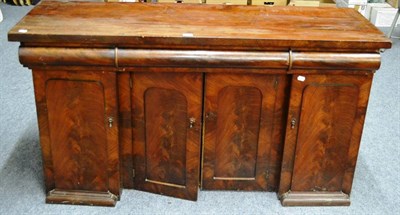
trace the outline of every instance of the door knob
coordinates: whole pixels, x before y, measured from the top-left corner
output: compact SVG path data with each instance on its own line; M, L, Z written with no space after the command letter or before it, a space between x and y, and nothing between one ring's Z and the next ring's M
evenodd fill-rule
M291 123L291 129L294 129L296 125L296 119L294 118L292 118Z
M113 117L108 117L109 128L112 128L113 124Z

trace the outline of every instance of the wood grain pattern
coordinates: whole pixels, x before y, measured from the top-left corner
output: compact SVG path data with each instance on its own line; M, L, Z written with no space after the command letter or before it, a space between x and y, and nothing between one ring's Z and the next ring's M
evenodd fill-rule
M270 172L275 173L274 169L279 159L275 160L280 143L271 138L275 135L274 126L279 127L281 123L275 119L277 111L282 114L281 102L276 102L277 94L283 94L286 84L284 76L275 76L247 74L239 75L227 74L207 74L205 89L205 133L203 154L202 181L202 189L223 189L246 190L261 190L274 189L275 184L274 177L269 176ZM270 154L275 154L272 160ZM269 182L274 183L269 186Z
M292 82L291 97L287 124L279 193L283 202L287 192L309 192L312 198L311 193L321 191L328 192L342 192L349 196L351 187L361 136L372 78L372 74L347 76L343 75L304 75L305 81L298 81L298 75L294 75ZM313 199L303 199L311 204ZM297 121L293 127L291 123L293 119ZM316 200L315 205L320 205Z
M30 67L44 66L49 67L72 66L98 66L119 68L119 71L124 71L124 67L153 67L156 65L159 67L167 67L179 65L182 67L189 67L222 68L226 67L233 68L255 68L286 69L337 69L352 70L356 69L371 70L379 69L380 65L380 55L377 53L348 53L326 52L293 52L290 57L288 51L272 52L259 52L227 51L193 50L174 50L134 49L122 48L118 49L104 48L88 48L24 47L20 47L19 54L21 63Z
M51 153L53 157L54 171L54 176L57 188L67 190L82 190L107 191L107 170L102 166L107 163L107 143L105 122L104 115L105 100L102 85L93 81L48 80L46 83L46 96L47 110L49 114L49 125L51 145Z
M39 121L40 140L42 148L43 161L46 183L46 189L49 193L52 189L71 190L78 192L88 191L101 193L109 192L118 197L120 193L118 132L118 122L114 122L112 129L107 126L106 115L117 119L116 96L116 82L115 73L110 72L101 74L93 72L51 71L38 70L33 72L37 109ZM79 204L97 204L96 196L87 198Z
M93 44L75 42L67 43L63 43L41 42L38 43L34 42L23 42L24 47L36 47L73 48L109 48L111 44L95 43L91 43ZM330 49L326 47L301 47L293 48L289 48L293 51L309 52L326 52L327 50L332 51L338 53L378 53L378 50L375 48L364 48L360 47L356 48L347 47ZM286 51L290 49L287 47L281 47L267 46L258 47L224 46L211 46L204 45L201 50L218 51ZM156 48L165 49L165 46L156 46L148 44L137 45L127 44L122 44L117 47L131 49L140 49L145 50L152 49ZM175 50L199 50L199 46L182 46L176 45L169 48ZM117 45L111 45L115 47Z
M160 69L158 73L142 73L140 69L133 71L133 94L134 130L134 145L135 181L135 189L192 200L196 200L198 188L200 155L202 85L202 75L199 73L184 73L173 73L174 69ZM189 119L193 118L196 120L191 129Z
M113 194L109 192L100 192L82 191L76 192L78 191L55 189L50 191L47 195L46 199L46 203L67 204L77 205L104 206L108 206L113 207L117 203L118 197Z
M350 200L349 195L346 194L342 192L289 192L283 197L282 201L282 205L285 206L349 206L350 204Z
M141 66L145 67L149 66L152 67L156 65L161 67L166 66L174 66L178 65L181 67L204 67L211 68L215 67L244 68L288 68L289 52L254 52L226 51L187 50L159 50L123 49L118 49L118 65L122 67L128 66Z
M162 48L219 49L264 50L273 47L297 50L302 48L309 49L355 49L371 51L391 47L391 42L383 34L356 11L347 8L299 7L275 7L253 6L221 5L171 4L162 4L83 2L44 1L36 7L20 22L10 30L8 37L10 41L45 43L78 43L88 46L92 44L102 44L126 46ZM26 28L26 33L18 31ZM194 36L184 36L189 33Z
M186 182L186 143L187 139L186 135L188 125L187 121L188 117L187 115L188 105L185 95L178 91L164 88L153 87L146 90L144 96L145 109L146 151L146 179L185 186Z
M255 6L81 2L58 0L44 0L7 33L10 41L20 41L20 62L33 70L34 83L47 196L45 202L113 206L121 194L121 186L196 201L200 178L202 189L229 190L254 190L277 191L283 205L348 205L373 74L380 66L379 48L391 48L391 41L356 11L346 8L269 7ZM107 121L112 117L112 125Z
M215 150L215 163L214 178L237 178L237 180L249 178L255 180L255 172L256 163L261 114L262 96L260 90L254 87L231 86L227 86L218 91L218 107L216 114L218 117L216 129L217 136Z
M98 48L69 48L35 47L19 47L19 55L20 63L24 65L35 66L61 66L65 65L70 66L110 66L115 67L115 50L112 48L105 49L105 48L100 49Z
M132 146L133 138L132 131L131 94L131 80L130 73L121 73L117 75L118 89L118 98L119 120L119 140L120 148L121 170L120 168L122 184L124 188L133 188L133 177L132 173L133 165L133 152Z
M296 149L291 191L342 191L342 182L346 166L346 158L345 156L348 152L351 137L352 127L354 123L358 97L358 87L353 85L321 85L314 86L310 85L303 90L302 107L302 112L300 118Z
M344 53L310 52L293 52L292 59L292 69L302 69L306 68L311 69L319 69L319 73L322 69L335 70L342 69L351 70L358 69L371 70L375 70L379 69L380 65L380 53Z

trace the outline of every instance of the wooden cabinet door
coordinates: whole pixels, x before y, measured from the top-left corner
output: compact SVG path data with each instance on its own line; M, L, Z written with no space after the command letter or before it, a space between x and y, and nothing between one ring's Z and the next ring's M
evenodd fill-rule
M205 95L205 133L203 153L202 176L202 189L235 190L276 190L278 183L283 135L283 109L286 84L286 76L255 74L206 74Z
M64 203L75 204L104 205L113 206L120 193L118 131L116 85L116 77L114 72L89 72L81 71L77 72L69 71L33 71L37 109L39 120L40 139L44 161L44 168L48 195L46 200L50 203Z
M133 92L134 132L134 163L135 181L134 185L135 189L181 198L192 200L196 200L197 196L199 176L200 145L201 131L202 73L173 73L169 72L157 73L153 72L143 73L137 72L133 74Z
M368 75L297 75L293 76L288 119L287 124L285 146L280 187L280 194L284 196L283 205L319 205L330 204L349 205L349 197L359 146L372 78L372 74Z

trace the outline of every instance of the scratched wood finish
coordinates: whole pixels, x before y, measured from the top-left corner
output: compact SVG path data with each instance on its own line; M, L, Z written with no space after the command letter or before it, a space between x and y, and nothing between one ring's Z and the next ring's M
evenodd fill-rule
M115 201L115 198L110 198L104 201L99 201L99 198L108 198L104 196L97 198L95 194L110 193L116 196L120 195L118 128L116 102L116 80L115 73L105 73L101 74L93 72L51 71L39 71L33 71L37 109L39 120L40 137L42 148L43 160L46 182L46 189L48 193L47 202L83 204L101 204L105 202ZM65 190L85 193L89 191L94 195L86 195L87 198L65 199L53 197L58 193L51 190ZM108 126L107 117L113 117L115 121L112 127Z
M139 69L133 72L133 88L134 138L135 188L140 190L193 200L197 200L199 174L200 152L201 124L202 78L202 73L173 73L174 69L164 69L164 73L142 73ZM196 121L190 127L190 118L192 118Z
M342 192L327 192L321 191L323 192L291 192L287 194L286 195L282 202L283 206L349 206L350 204L350 200L349 195L346 194Z
M65 190L55 189L50 191L46 199L46 203L69 204L89 205L91 206L95 205L102 206L107 206L114 207L118 198L118 197L113 194L109 192L99 192L83 191Z
M270 174L277 174L274 169L280 159L277 152L281 146L276 140L275 129L281 127L281 123L274 118L283 119L278 113L282 114L282 100L277 101L278 96L284 93L286 76L275 76L247 74L240 75L226 74L207 74L205 89L205 134L203 154L204 158L202 169L202 189L261 190L276 189L275 175L270 178Z
M367 52L384 48L391 48L390 40L356 11L348 8L300 7L275 7L253 6L221 5L171 4L162 4L86 2L43 1L9 32L9 40L14 41L42 43L76 43L92 47L97 44L126 47L195 49L266 50L272 47L276 49L311 50L337 49L341 50L356 49ZM25 28L28 32L18 31ZM100 27L94 23L102 23Z
M342 192L349 196L360 142L372 78L372 74L351 76L337 75L333 76L325 75L304 75L305 81L298 81L298 75L294 75L292 82L291 97L287 124L279 194L280 194L284 205L305 205L310 204L310 199L293 203L293 193L306 191L311 193L326 192ZM323 205L322 201L314 201L315 205ZM344 204L340 200L337 205Z

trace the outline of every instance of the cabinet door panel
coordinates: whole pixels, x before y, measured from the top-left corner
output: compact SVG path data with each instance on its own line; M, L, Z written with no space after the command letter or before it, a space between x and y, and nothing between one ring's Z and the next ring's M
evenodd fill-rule
M302 102L296 153L296 159L293 172L292 187L293 191L317 190L332 191L341 191L341 186L345 171L346 165L346 155L348 151L351 138L352 127L354 123L357 106L358 94L358 88L354 86L311 85L306 87L303 92Z
M42 147L43 160L48 194L46 201L57 203L89 204L102 205L114 205L117 197L120 193L119 154L118 137L118 126L116 94L116 78L115 73L111 72L100 73L96 72L50 71L34 71L35 94L39 121L40 139Z
M280 165L280 152L282 144L282 133L277 129L282 129L282 123L284 96L286 84L286 76L247 74L240 75L228 74L206 74L205 97L205 133L203 155L202 189L262 190L274 190L277 186L277 176L276 167Z
M134 138L135 188L140 190L192 200L197 200L200 155L201 121L202 83L202 74L198 73L143 73L137 72L133 74L133 86Z
M292 81L289 109L282 166L279 192L283 205L346 205L350 204L349 198L358 152L373 74L364 74L357 75L306 75L302 76L294 75Z
M158 88L150 88L146 90L144 97L145 106L146 150L146 179L156 182L161 182L173 184L180 186L185 186L186 182L186 147L187 109L187 102L185 97L180 91Z
M102 86L96 82L90 81L48 80L46 86L47 104L49 116L49 126L54 168L54 176L57 188L63 189L107 191L107 171L103 166L107 161L107 143L105 122L104 115L105 100Z
M214 178L230 178L234 177L243 179L255 179L255 171L257 154L259 131L262 95L258 88L252 87L239 87L227 86L220 90L218 97L217 124L217 135L216 140L217 144L215 150L215 169Z

